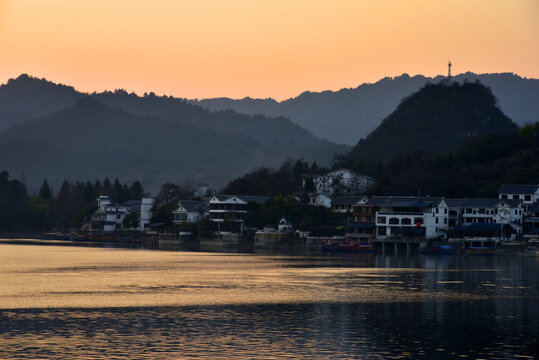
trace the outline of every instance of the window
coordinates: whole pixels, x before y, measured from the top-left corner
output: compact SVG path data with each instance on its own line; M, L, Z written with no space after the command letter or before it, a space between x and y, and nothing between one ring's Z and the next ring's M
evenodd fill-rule
M414 224L421 224L423 223L423 219L418 217L417 217L415 218L414 219Z
M370 214L370 208L366 207L363 208L363 213L366 214Z
M399 219L397 218L393 218L395 217L389 219L389 224L394 225L398 225L399 223Z
M525 201L531 201L531 195L525 195L524 198Z
M435 223L438 224L439 223L439 219L437 216L435 219Z
M447 224L448 221L447 220L449 219L445 218L444 219L444 224Z
M508 196L504 194L505 195L501 195L501 199L508 199Z
M381 236L385 236L386 234L386 227L378 227L378 235Z
M471 214L472 213L472 209L470 208L466 208L465 211L466 214Z
M478 213L479 211L479 214L485 214L485 209L479 209Z
M444 209L444 214L447 214L448 213L448 209Z
M377 219L377 223L384 224L386 223L386 217L380 216Z
M439 209L437 207L436 209L436 214L440 213L439 212Z
M401 220L401 224L404 225L411 225L411 219L409 218L404 218Z

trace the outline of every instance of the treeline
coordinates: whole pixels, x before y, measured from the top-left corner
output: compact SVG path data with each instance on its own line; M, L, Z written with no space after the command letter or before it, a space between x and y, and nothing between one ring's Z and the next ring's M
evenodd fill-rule
M417 195L415 194L452 197L495 197L498 187L503 184L537 184L539 180L539 122L522 127L516 134L493 134L471 138L457 150L434 158L423 151L403 153L386 162L373 162L359 156L343 158L336 166L345 167L373 176L377 183L370 193L380 195Z
M101 195L109 195L113 202L121 203L130 199L140 199L144 193L144 189L139 181L134 181L131 185L123 184L117 179L112 183L107 177L102 183L99 179L94 182L80 182L70 183L65 179L55 197L55 195L45 178L37 194L33 195L28 194L26 187L20 180L10 179L8 171L1 171L0 176L0 232L37 232L76 227L80 227L83 223L96 209L96 198Z
M295 194L302 188L303 174L325 174L329 169L318 166L316 162L310 164L303 160L293 160L289 159L282 164L276 171L265 167L257 169L231 181L222 191L223 194L247 195L274 196ZM312 184L307 184L307 187L312 187Z
M501 134L494 134L472 137L455 151L434 157L425 151L411 151L398 154L388 161L376 161L353 152L335 158L332 169L347 168L372 177L376 179L375 186L370 190L368 195L425 195L455 197L495 197L498 187L503 184L537 184L539 180L539 122L522 127L517 133ZM222 193L245 195L285 196L299 193L302 189L302 175L306 173L325 173L329 169L320 169L314 164L310 166L302 160L292 161L288 160L277 170L262 168L231 181ZM312 184L307 184L307 191L314 191Z

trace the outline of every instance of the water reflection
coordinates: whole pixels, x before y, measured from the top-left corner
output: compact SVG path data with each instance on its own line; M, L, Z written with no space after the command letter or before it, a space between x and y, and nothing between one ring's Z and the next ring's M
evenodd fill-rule
M0 358L117 358L132 359L153 358L270 359L286 357L301 359L352 358L382 359L395 358L482 358L487 359L525 357L533 358L539 345L539 276L536 258L502 257L468 257L388 256L361 254L354 256L298 256L169 252L138 250L0 244Z

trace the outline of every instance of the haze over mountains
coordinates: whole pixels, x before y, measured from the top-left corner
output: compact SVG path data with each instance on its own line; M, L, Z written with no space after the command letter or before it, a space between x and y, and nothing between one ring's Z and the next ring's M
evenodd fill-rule
M84 180L108 177L121 177L124 181L141 180L147 189L156 190L163 182L191 180L207 182L214 186L222 186L231 178L242 174L259 166L277 166L288 157L302 158L328 165L334 153L346 152L349 148L316 137L284 117L275 118L238 114L232 111L213 112L171 97L159 97L152 94L141 97L121 91L87 95L69 87L23 75L0 87L0 136L0 169L6 169L17 178L23 171L31 189L37 187L46 176L52 184L58 185L65 177L71 180Z
M15 178L24 173L30 189L35 189L45 177L57 188L64 177L74 181L117 176L124 181L139 180L154 193L163 182L189 180L206 182L219 188L233 178L259 167L277 167L287 158L300 158L328 166L334 154L346 154L351 148L320 138L334 136L342 142L358 143L347 159L363 158L366 153L371 160L387 160L399 153L420 150L434 153L453 150L471 136L489 133L516 132L516 126L496 105L496 100L486 87L472 83L464 85L451 85L428 86L407 99L403 100L429 79L419 76L413 77L403 76L336 92L305 93L296 98L279 103L272 100L202 100L197 104L232 104L245 112L258 113L261 108L270 113L284 108L300 116L307 125L318 130L324 136L318 137L284 116L246 115L230 110L211 111L184 99L148 94L140 96L122 91L86 94L69 87L24 75L0 87L0 169L8 170ZM498 92L502 108L512 109L521 124L536 121L539 81L506 74L483 75ZM391 114L382 121L382 115L375 115L386 111ZM359 141L368 132L373 132L366 139Z
M394 111L401 100L418 90L428 82L438 82L445 78L441 76L432 78L419 75L411 77L405 74L394 78L385 78L373 84L361 84L357 88L343 89L337 91L305 92L296 97L279 102L272 99L256 99L246 98L239 100L224 98L206 99L192 102L213 110L231 109L244 114L263 114L269 116L285 116L320 137L339 143L355 145L359 139L364 138L378 126L384 118ZM463 82L466 78L470 81L480 80L483 84L489 86L498 100L502 111L517 124L521 125L537 121L539 112L539 80L523 78L511 73L489 74L476 74L468 72L453 77L454 81Z

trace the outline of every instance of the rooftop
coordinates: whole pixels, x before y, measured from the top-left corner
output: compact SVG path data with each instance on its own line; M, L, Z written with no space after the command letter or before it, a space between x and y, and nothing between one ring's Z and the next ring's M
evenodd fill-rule
M534 194L538 191L539 187L539 185L517 185L503 184L499 189L497 193L500 194L518 194L527 195Z

